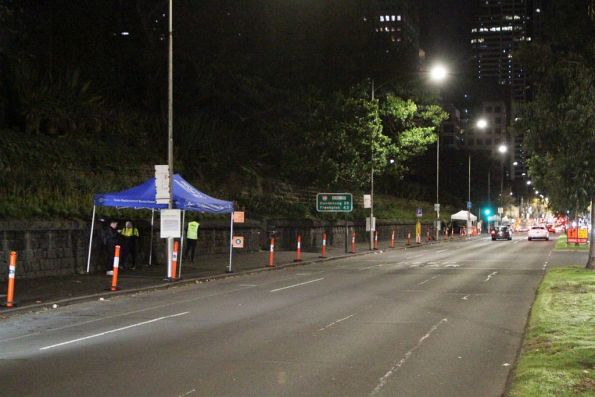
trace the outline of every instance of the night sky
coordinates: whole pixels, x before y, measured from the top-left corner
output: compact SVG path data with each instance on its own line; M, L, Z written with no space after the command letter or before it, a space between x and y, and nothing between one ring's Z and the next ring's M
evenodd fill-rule
M425 50L429 60L440 59L449 64L458 65L464 64L468 58L470 53L469 36L471 19L470 0L425 0L421 6L420 15L422 26L422 48Z

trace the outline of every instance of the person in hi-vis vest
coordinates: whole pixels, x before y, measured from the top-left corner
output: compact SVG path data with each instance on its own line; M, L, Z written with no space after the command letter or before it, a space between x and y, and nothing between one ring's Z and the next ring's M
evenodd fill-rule
M184 256L187 260L190 252L190 261L192 262L194 261L194 257L196 245L200 223L195 220L193 220L188 223L186 237L186 246Z

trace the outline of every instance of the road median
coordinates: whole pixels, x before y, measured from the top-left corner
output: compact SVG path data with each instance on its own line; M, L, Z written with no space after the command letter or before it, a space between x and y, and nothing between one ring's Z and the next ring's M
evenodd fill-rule
M511 386L507 395L511 397L595 396L595 272L577 266L552 269L547 272L537 294L532 310L523 346L512 377Z

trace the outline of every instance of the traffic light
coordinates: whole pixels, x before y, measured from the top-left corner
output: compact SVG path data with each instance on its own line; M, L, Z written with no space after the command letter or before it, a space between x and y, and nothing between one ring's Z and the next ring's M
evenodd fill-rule
M485 209L484 212L485 215L488 216L491 214L491 209L487 208L489 209Z

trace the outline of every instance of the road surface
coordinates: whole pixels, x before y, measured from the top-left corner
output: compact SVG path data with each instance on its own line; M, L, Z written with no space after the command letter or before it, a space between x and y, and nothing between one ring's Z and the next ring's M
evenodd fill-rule
M450 242L404 250L389 251L309 265L85 303L5 319L0 322L0 394L4 396L398 396L501 396L505 389L507 378L517 355L530 307L551 253L553 242L526 241L525 236L515 236L513 241L474 240Z

